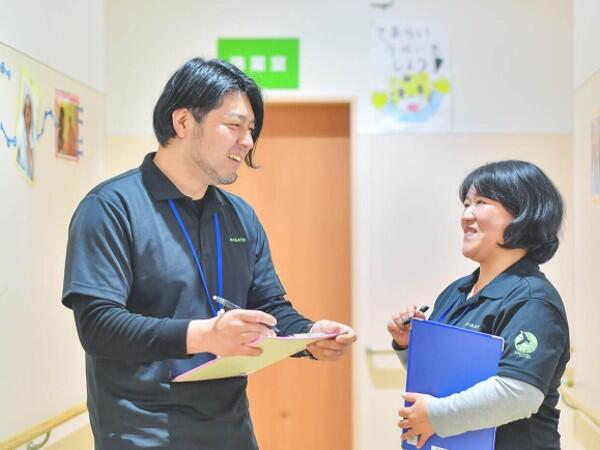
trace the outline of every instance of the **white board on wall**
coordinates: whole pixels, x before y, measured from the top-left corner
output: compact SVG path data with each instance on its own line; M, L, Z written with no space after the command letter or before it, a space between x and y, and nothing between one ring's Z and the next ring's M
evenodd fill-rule
M105 101L103 95L15 50L0 44L0 249L0 353L2 360L0 371L0 442L85 400L84 354L78 340L72 314L60 303L68 225L72 214L80 199L103 178L105 171ZM26 96L32 98L32 123L25 119ZM63 130L61 146L70 150L57 155L58 129ZM32 150L17 161L18 147ZM25 164L33 166L33 176L22 168ZM59 113L61 104L63 108L62 121Z

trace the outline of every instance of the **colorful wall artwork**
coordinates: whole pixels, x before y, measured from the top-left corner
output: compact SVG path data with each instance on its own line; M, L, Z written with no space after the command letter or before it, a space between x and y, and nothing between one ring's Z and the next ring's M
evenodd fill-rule
M371 130L377 132L412 131L434 132L439 131L447 131L451 125L451 85L449 79L448 42L447 35L441 26L418 21L412 22L398 22L380 21L375 23L372 30L371 117Z

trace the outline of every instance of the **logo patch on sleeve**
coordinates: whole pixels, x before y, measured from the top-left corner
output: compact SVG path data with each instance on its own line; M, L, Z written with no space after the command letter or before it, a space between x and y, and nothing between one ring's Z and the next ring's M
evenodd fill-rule
M521 331L515 339L514 343L517 355L524 358L531 359L531 354L536 350L538 345L538 341L536 337L533 333L526 331Z

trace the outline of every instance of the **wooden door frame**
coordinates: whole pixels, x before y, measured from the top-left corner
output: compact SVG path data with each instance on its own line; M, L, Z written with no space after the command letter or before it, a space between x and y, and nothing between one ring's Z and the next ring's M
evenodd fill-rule
M350 185L350 215L349 219L350 239L350 276L351 280L350 291L351 319L355 332L360 332L357 328L358 320L356 313L355 301L357 289L357 245L355 245L357 216L355 205L357 205L355 182L357 178L357 157L356 148L358 124L358 98L354 96L334 96L279 95L272 93L263 93L265 105L270 104L347 104L349 108L349 155L350 171L349 175ZM352 349L351 379L352 379L350 404L352 409L352 431L351 435L352 449L356 449L358 444L360 432L360 416L359 411L360 387L358 382L360 368L358 358L363 355L358 343Z

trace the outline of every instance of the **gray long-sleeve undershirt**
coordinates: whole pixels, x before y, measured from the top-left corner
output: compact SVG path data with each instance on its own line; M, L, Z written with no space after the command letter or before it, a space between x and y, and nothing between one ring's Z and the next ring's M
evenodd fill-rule
M526 418L537 412L544 399L544 393L529 383L507 377L493 376L464 391L445 397L432 399L427 406L428 417L434 431L441 437L451 436L474 430L499 426L520 419ZM408 352L404 350L395 350L403 366L406 367Z

